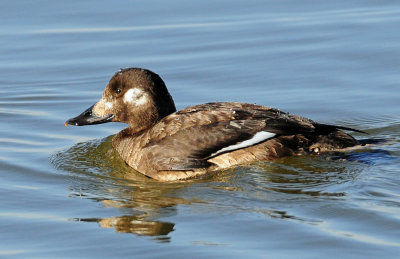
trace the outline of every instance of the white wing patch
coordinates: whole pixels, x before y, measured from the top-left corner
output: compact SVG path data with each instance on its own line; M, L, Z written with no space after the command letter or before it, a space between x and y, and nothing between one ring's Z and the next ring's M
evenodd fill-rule
M229 146L225 147L210 155L210 157L212 157L221 153L225 152L239 149L251 146L262 142L275 136L277 134L265 131L260 131L262 132L257 132L252 138L236 144Z
M129 89L124 95L124 99L123 99L125 103L133 104L138 106L141 105L145 104L147 101L147 97L145 93L140 89L136 88L132 88L134 89Z

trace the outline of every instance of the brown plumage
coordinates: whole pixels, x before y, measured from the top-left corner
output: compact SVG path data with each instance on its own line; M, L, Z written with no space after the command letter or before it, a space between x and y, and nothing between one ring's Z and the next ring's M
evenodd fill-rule
M109 82L100 101L80 115L65 122L72 125L87 125L115 121L128 123L130 126L117 134L113 139L113 146L129 166L147 176L163 181L184 179L241 164L264 160L271 160L279 157L340 150L361 144L355 139L339 129L360 131L344 127L321 124L305 118L283 112L277 109L245 103L227 102L210 103L192 106L177 112L173 101L162 79L156 74L148 70L137 68L129 68L116 73Z

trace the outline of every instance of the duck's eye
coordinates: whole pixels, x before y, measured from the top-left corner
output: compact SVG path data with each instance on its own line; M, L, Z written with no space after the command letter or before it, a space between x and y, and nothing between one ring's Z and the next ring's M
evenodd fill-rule
M123 91L122 90L118 88L118 90L117 88L115 92L117 93L115 94L119 94Z

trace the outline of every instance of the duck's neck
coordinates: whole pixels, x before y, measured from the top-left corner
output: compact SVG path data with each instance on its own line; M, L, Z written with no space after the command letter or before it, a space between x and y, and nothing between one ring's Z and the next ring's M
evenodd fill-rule
M123 145L123 141L127 139L131 139L137 137L151 128L161 120L171 114L175 112L176 110L174 103L171 98L169 102L169 107L159 110L154 107L154 109L149 109L150 112L145 113L128 121L131 125L115 135L112 142L114 147L118 150L121 145Z
M140 136L144 130L139 131L136 129L132 127L128 127L121 131L113 137L112 141L112 145L114 149L118 152L125 162L133 166L129 161L130 160L130 156L133 150L137 149L139 144L141 144L139 140L139 142L135 141L135 137ZM135 155L134 158L136 157Z
M114 147L124 139L137 136L139 135L146 130L150 128L151 127L145 127L141 128L135 127L129 126L131 127L128 127L116 134L113 139L113 143Z

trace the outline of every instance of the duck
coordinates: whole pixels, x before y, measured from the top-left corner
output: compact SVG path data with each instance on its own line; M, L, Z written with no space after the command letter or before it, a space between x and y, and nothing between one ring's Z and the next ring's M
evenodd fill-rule
M271 161L280 157L319 154L326 152L341 151L362 145L359 141L343 131L366 133L356 129L341 126L319 123L307 118L285 112L278 109L255 104L235 102L213 102L191 106L177 112L173 99L164 82L159 75L147 69L133 67L119 70L110 79L100 100L79 115L66 121L64 125L84 126L112 122L121 122L130 125L112 137L112 146L119 154L126 164L145 176L161 181L174 181L200 177L204 175L240 165L250 164L259 161Z

